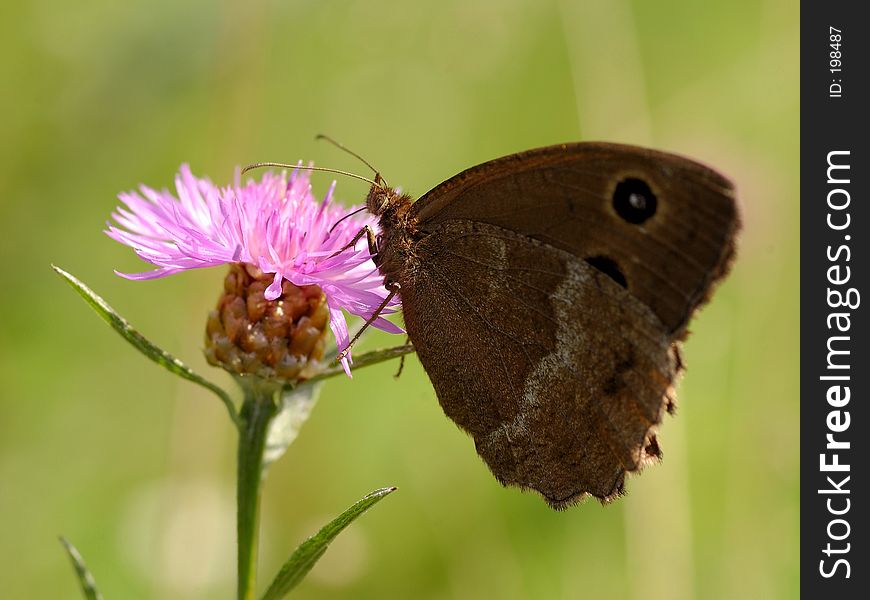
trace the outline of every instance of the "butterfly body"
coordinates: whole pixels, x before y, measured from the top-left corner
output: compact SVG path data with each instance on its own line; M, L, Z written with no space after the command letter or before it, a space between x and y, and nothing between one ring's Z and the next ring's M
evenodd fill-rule
M563 508L590 494L607 501L623 492L625 475L660 457L656 433L664 412L674 407L673 383L681 367L678 343L694 310L709 295L712 284L727 271L738 223L731 184L710 169L681 157L630 146L584 143L538 149L499 159L467 170L433 189L416 202L385 187L373 187L366 202L370 211L378 216L381 232L375 259L388 287L398 285L407 332L448 416L474 438L478 452L501 483L538 491L553 508Z

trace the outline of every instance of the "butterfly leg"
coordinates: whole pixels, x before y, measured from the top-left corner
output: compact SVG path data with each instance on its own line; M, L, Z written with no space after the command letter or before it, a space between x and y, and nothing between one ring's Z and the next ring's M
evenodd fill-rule
M377 239L373 230L367 225L358 231L349 243L328 257L331 258L340 254L350 248L354 247L359 240L365 235L367 237L367 241L370 253L373 258L378 255Z
M385 286L390 292L378 307L366 321L362 327L349 342L346 348L339 353L336 358L337 361L344 359L354 344L360 337L365 330L377 319L380 314L387 306L394 297L400 290L400 285L396 282L390 282Z
M400 355L400 361L398 369L394 376L395 379L398 379L402 373L404 367L405 361L405 354ZM410 337L406 335L406 339L405 343L406 345L410 344Z

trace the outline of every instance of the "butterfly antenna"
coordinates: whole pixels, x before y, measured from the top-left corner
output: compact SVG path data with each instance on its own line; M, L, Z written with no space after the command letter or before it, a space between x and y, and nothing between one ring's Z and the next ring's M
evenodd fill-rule
M354 152L341 143L327 135L323 134L317 134L314 140L324 140L330 143L345 152L356 158L371 169L375 173L376 177L380 175L380 171L360 155ZM385 185L388 185L385 179L381 177Z
M285 163L273 162L259 162L247 166L242 169L241 174L244 174L254 169L265 168L301 169L305 170L326 172L338 174L361 180L366 182L380 189L383 189L383 185L375 180L356 174L336 169L297 164L293 165Z

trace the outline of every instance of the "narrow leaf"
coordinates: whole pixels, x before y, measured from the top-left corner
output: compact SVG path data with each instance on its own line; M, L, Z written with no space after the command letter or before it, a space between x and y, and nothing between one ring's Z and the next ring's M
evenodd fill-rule
M367 352L354 357L352 368L354 371L369 366L408 354L413 353L415 349L412 344L407 344L400 346ZM344 374L343 368L340 364L336 364L318 373L303 383L306 384L320 381L338 375Z
M275 461L282 456L291 443L296 439L302 426L307 420L318 399L321 387L320 383L292 388L286 387L280 392L278 411L270 422L266 442L262 466L263 472Z
M395 491L395 487L377 489L363 498L349 508L337 518L325 526L316 534L309 538L298 547L281 569L271 585L261 600L278 600L286 596L304 577L325 552L329 544L352 522L384 497Z
M228 411L233 422L238 426L238 418L236 410L229 395L220 387L197 374L178 359L174 357L151 342L137 331L104 300L81 281L59 267L52 265L53 270L66 280L93 309L116 331L138 350L147 357L176 375L202 386L216 394L224 404Z
M75 570L81 586L84 597L88 600L102 600L102 596L96 586L95 580L87 568L79 552L68 540L61 536L59 540L66 550L69 556Z

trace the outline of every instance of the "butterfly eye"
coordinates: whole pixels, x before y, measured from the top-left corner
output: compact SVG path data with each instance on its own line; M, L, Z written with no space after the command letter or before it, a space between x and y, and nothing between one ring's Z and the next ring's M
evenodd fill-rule
M642 180L635 178L627 178L619 182L614 191L613 198L613 206L618 215L626 221L633 224L641 224L654 215L657 207L657 199L648 185Z

